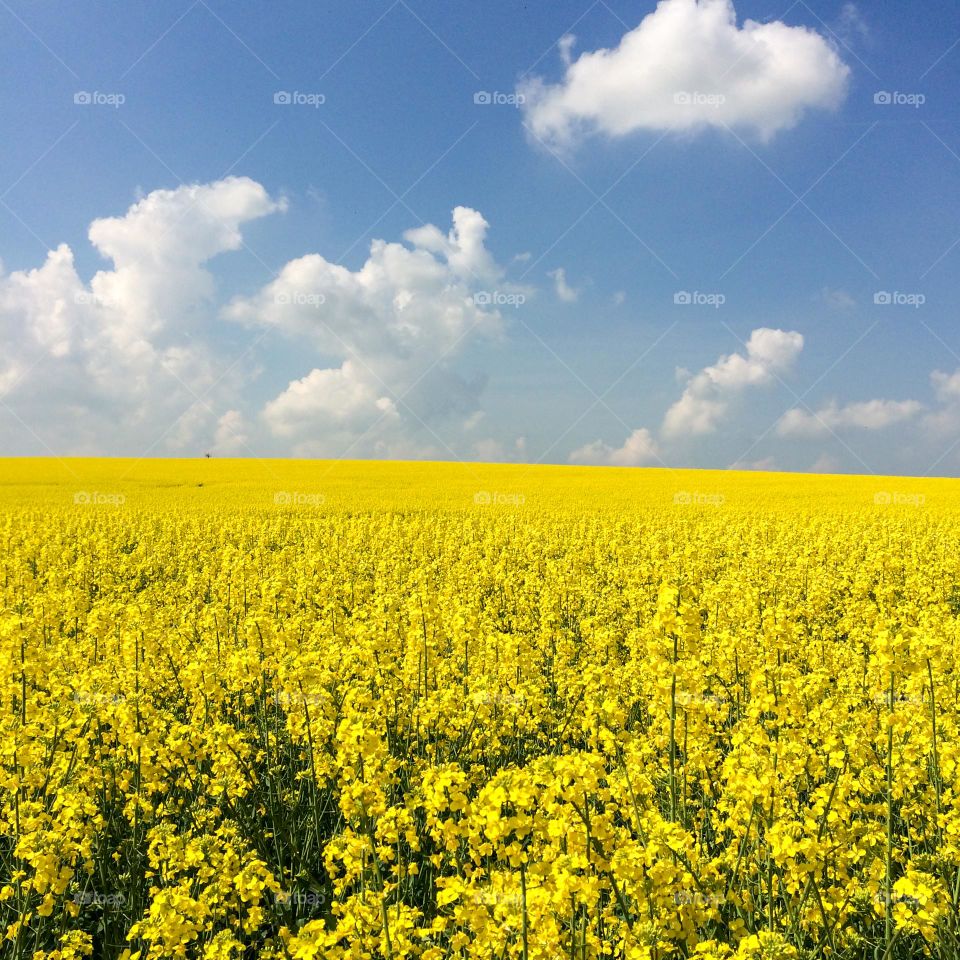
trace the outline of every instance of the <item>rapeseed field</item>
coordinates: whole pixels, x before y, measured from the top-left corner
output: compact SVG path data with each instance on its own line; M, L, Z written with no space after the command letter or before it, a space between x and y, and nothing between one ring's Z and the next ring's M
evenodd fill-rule
M396 463L71 460L0 461L0 723L3 729L0 792L0 955L11 960L422 958L797 960L960 956L960 672L960 484L949 481L688 471Z

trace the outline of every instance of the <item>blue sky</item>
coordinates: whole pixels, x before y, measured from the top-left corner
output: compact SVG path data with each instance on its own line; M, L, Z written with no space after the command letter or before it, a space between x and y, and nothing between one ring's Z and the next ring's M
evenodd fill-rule
M0 0L0 259L0 449L9 454L64 454L411 457L956 475L960 469L960 338L956 334L960 245L960 135L956 99L960 21L952 4L728 3L724 0L460 5L420 0L343 5L190 3L46 5Z

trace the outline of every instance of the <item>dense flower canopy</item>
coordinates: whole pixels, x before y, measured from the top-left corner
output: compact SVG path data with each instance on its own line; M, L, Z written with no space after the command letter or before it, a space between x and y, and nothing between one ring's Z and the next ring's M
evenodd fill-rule
M960 857L957 660L960 625L959 491L947 481L892 481L656 471L393 464L216 462L5 464L0 506L0 647L3 747L0 805L0 913L3 955L20 960L207 958L629 958L635 960L949 955L958 948L957 897Z

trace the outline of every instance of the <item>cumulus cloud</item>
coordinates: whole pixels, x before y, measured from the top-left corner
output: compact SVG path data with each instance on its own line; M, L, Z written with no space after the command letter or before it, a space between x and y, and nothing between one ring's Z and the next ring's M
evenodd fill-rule
M875 399L843 405L832 402L813 413L799 408L790 409L779 421L777 431L782 436L817 436L849 429L875 431L915 418L923 409L922 404L913 400L897 401Z
M726 415L734 398L748 388L769 385L779 373L787 371L804 346L800 333L767 328L756 328L747 341L745 354L735 353L720 357L718 361L693 375L681 367L676 370L677 380L686 384L681 396L667 411L660 432L660 442L646 427L633 431L620 448L613 447L601 440L596 440L573 451L568 458L574 463L634 466L663 461L663 446L693 436L713 433ZM752 465L737 462L732 469L769 469L764 460Z
M640 466L660 461L659 448L650 431L644 427L633 431L621 447L615 448L598 440L587 444L572 452L569 458L571 463L598 465L627 466Z
M395 403L387 396L378 396L376 385L355 362L347 360L340 367L328 369L315 369L303 378L291 382L285 391L266 405L265 416L274 433L281 437L294 436L303 424L333 423L361 429L375 418L382 417L397 418Z
M678 438L712 433L727 413L732 399L747 388L766 386L790 367L803 348L804 338L799 332L759 327L753 331L746 345L746 354L736 353L721 357L716 363L703 369L689 380L679 400L670 407L664 418L662 432L665 437Z
M241 225L283 208L283 201L271 199L261 185L245 177L231 177L212 183L154 191L130 207L124 215L95 220L88 231L91 244L113 266L98 271L87 284L79 277L71 248L64 244L49 252L42 266L0 276L0 392L30 429L5 438L10 447L35 449L37 445L66 452L100 452L107 441L111 452L143 453L147 449L189 448L212 434L222 393L236 385L236 375L209 344L207 327L216 285L205 264L214 256L242 245Z
M91 244L109 263L86 281L79 277L70 246L60 245L36 268L0 275L0 398L18 416L4 418L1 438L6 449L87 453L206 452L234 454L274 450L312 455L449 456L452 452L435 431L478 415L483 376L462 376L452 364L476 337L498 338L503 323L490 292L516 292L486 247L487 223L478 211L457 206L447 232L427 223L405 233L402 242L373 241L365 264L353 271L312 253L288 262L275 279L250 296L223 301L208 262L217 255L243 247L243 225L286 207L248 177L229 178L149 193L121 215L95 220L88 231ZM224 340L236 337L238 323L261 330L277 329L292 340L306 360L265 403L251 409L243 393L262 372L253 352L223 349Z
M373 444L384 427L415 432L454 413L466 419L476 412L482 381L461 378L450 362L472 338L499 336L502 327L501 314L490 306L489 290L510 288L501 282L503 273L484 244L489 225L480 213L464 206L453 210L451 229L445 233L432 224L406 231L405 243L373 241L367 261L356 272L313 253L288 262L273 281L252 296L234 299L223 312L226 319L252 326L274 328L312 348L319 357L337 357L336 366L313 368L265 405L264 418L273 436L307 444L293 449L301 452L315 449L317 435L363 437Z
M777 21L761 23L748 19L739 27L731 0L664 0L613 48L586 52L573 59L571 38L561 41L561 53L565 68L563 79L554 85L535 77L521 86L526 122L534 137L564 147L593 132L618 138L640 130L690 132L724 126L752 132L765 139L795 125L809 108L836 108L845 97L850 72L830 42L814 30Z

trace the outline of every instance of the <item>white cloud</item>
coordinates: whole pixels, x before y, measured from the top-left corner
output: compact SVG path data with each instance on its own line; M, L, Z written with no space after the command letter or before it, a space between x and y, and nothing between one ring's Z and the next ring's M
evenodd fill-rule
M851 2L846 2L843 6L834 28L835 33L848 42L858 40L868 40L871 34L869 26L861 14L857 5Z
M567 303L574 302L579 298L579 290L570 286L566 277L566 273L564 268L558 268L546 274L554 280L554 287L556 295L560 300Z
M951 374L936 370L931 373L930 380L939 406L926 414L923 420L923 424L928 434L940 440L944 437L952 437L960 431L960 368Z
M833 289L835 288L823 287L820 294L822 300L828 307L838 310L849 310L856 306L856 300L850 293L841 288Z
M393 440L424 429L454 413L467 420L476 413L481 383L465 381L449 364L468 342L480 336L497 337L501 330L501 316L474 293L510 289L484 243L488 227L480 212L457 206L448 234L429 224L405 232L407 244L373 241L367 261L355 272L313 253L288 262L273 281L251 297L235 299L223 312L228 319L254 326L277 328L295 340L307 342L319 356L339 358L338 366L315 368L265 405L264 419L274 437L308 442L333 430L364 444L357 453L372 451L383 439L382 430L389 426Z
M874 431L912 419L923 410L922 404L913 400L897 401L875 399L868 401L852 403L842 406L832 402L813 413L799 408L790 409L780 420L777 429L780 436L818 436L847 429Z
M931 381L938 399L942 403L949 403L960 400L960 368L951 375L938 370L931 373Z
M215 284L205 265L215 255L241 246L241 224L283 208L283 201L272 200L261 185L245 177L230 177L214 183L154 191L131 206L123 216L94 220L88 233L92 244L113 266L96 272L88 285L78 276L71 248L64 244L49 252L41 267L0 276L0 387L29 429L3 436L5 443L30 449L49 448L64 452L102 452L106 443L110 452L142 453L147 450L188 449L211 440L223 395L236 386L240 373L221 360L207 336Z
M689 380L679 400L665 414L662 430L664 437L677 438L712 433L727 413L731 399L747 388L765 386L772 382L776 376L786 371L802 350L804 341L800 333L767 328L758 328L753 331L746 345L746 355L735 353L720 358L716 364L706 367Z
M748 20L738 27L732 0L664 0L612 49L600 49L572 59L572 41L565 37L560 46L565 72L562 82L552 85L537 77L521 86L526 121L534 136L563 147L592 132L619 138L641 129L680 132L727 126L753 132L765 139L796 124L808 108L836 108L845 99L849 70L831 44L814 30L777 21L762 23Z
M232 409L225 412L218 420L214 437L213 450L220 454L240 454L248 452L250 439L247 432L248 428L244 417L240 410Z
M374 377L366 376L361 366L348 359L338 368L314 369L305 377L291 382L284 392L267 404L264 413L267 422L275 435L281 437L295 436L304 424L314 429L333 426L361 429L382 418L397 419L397 412L393 400L387 396L378 394Z
M587 444L572 452L569 458L571 463L620 466L640 466L661 461L658 446L650 431L643 427L633 431L621 447L615 448L598 440Z
M840 471L840 463L834 456L825 453L820 455L817 459L811 466L808 472L821 474L828 473L836 473Z

